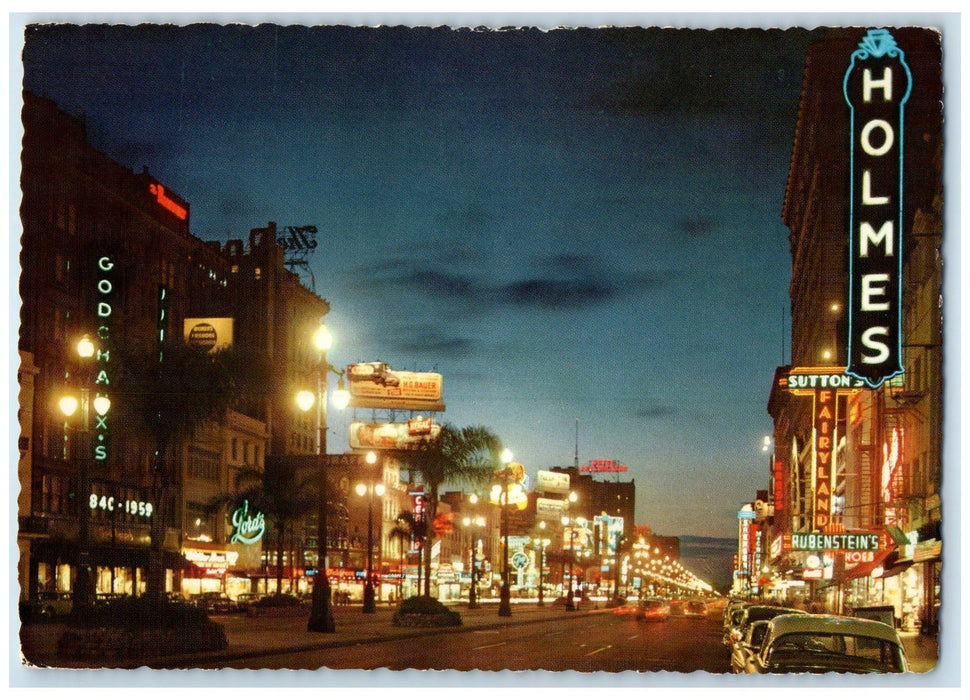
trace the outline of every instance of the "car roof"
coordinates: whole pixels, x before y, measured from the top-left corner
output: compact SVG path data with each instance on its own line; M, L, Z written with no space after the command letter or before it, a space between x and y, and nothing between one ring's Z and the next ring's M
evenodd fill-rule
M783 635L799 633L840 634L876 638L902 645L897 631L885 623L872 620L830 615L808 614L785 614L772 618L766 639L772 640Z

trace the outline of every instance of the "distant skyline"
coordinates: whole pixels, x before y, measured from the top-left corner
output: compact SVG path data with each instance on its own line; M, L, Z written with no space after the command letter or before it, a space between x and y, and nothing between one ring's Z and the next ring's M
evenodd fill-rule
M333 308L325 321L335 335L332 364L383 360L396 369L434 370L443 374L445 411L437 420L458 426L483 425L495 432L534 478L536 470L574 464L577 420L579 462L612 458L630 468L617 478L636 481L637 521L662 534L734 537L738 507L768 485L768 458L761 448L772 427L766 408L774 367L787 361L789 248L781 213L809 31L629 29L491 32L445 29L282 26L226 27L214 25L185 27L44 27L27 32L24 85L86 121L89 141L125 166L150 173L191 204L191 232L203 240L247 239L250 228L316 225L318 247L310 259L313 287ZM330 450L346 449L350 415L330 410Z

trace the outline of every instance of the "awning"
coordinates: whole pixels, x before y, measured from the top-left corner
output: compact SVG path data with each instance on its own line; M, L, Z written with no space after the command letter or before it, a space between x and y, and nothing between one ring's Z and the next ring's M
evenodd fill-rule
M150 549L143 547L103 546L99 545L88 548L88 560L91 565L103 567L130 568L138 567L148 569L150 558ZM76 544L56 541L35 544L33 551L38 558L51 561L58 560L73 565L77 564L78 550ZM176 551L162 550L163 567L167 569L183 569L190 566L189 562Z
M844 580L850 580L864 577L870 575L873 570L882 564L892 554L896 551L895 548L878 551L872 561L862 563L844 571Z
M878 578L890 578L901 573L910 567L913 563L912 559L907 558L905 559L899 558L897 551L893 551L894 556L887 559L885 563L883 572Z

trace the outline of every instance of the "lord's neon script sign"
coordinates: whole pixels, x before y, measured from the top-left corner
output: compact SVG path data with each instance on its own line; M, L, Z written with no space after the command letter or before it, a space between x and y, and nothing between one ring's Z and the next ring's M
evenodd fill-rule
M245 500L242 507L233 512L231 521L235 529L230 539L231 543L254 544L264 537L266 527L264 514L258 510L250 514L248 500Z
M848 373L874 388L901 372L902 316L903 151L904 107L912 89L912 77L903 53L887 29L870 29L853 54L842 86L850 111L849 290Z

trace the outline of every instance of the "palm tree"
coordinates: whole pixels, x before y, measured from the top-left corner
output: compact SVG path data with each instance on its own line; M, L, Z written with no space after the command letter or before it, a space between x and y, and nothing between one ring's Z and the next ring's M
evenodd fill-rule
M246 503L251 512L260 511L268 521L275 552L276 566L276 590L278 594L282 590L283 564L286 531L292 532L294 526L303 521L318 501L318 479L299 472L290 461L267 458L264 469L247 468L241 469L236 473L234 491L214 496L207 505L208 512L216 512L225 507L234 508Z
M415 519L413 512L407 511L402 511L398 515L394 526L389 533L390 538L398 538L401 553L400 558L401 577L398 587L398 600L402 599L404 576L408 547L413 537L417 536L421 526Z
M419 449L405 454L402 459L406 467L420 474L425 488L425 506L424 523L433 523L436 513L440 489L445 484L467 484L475 487L483 485L490 480L495 469L500 467L501 442L492 432L481 426L473 426L460 429L445 424L436 439L427 441ZM431 554L434 536L431 526L424 540L424 594L430 596Z
M156 505L150 525L150 548L148 574L146 578L146 595L160 600L164 589L164 581L161 551L168 514L165 507L167 489L176 480L177 450L203 422L220 418L229 407L265 390L268 375L266 363L237 349L223 350L211 353L178 340L160 343L125 346L119 358L120 379L115 393L129 425L138 428L154 442L153 485L153 500Z

